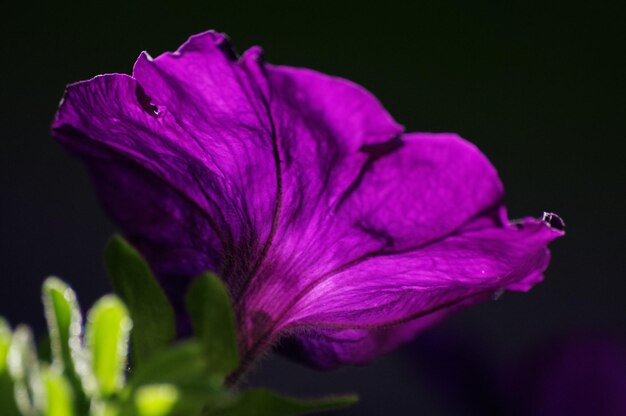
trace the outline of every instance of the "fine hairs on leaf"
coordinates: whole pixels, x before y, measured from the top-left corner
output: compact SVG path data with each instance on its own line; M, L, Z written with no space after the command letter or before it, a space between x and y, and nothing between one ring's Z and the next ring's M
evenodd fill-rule
M132 324L125 306L115 295L107 295L96 302L88 314L85 336L89 360L95 382L94 386L96 395L100 397L108 397L118 392L124 386L124 372L127 362L127 345Z
M57 372L61 372L71 385L71 400L76 403L76 409L77 413L86 412L89 404L82 387L81 376L78 370L84 373L87 365L84 350L82 344L82 316L75 292L66 284L56 277L49 277L44 282L42 289L42 300L49 333L42 341L48 341L51 354L52 369L47 376L46 381L48 388L54 388L60 396L64 389L64 382L57 376ZM45 352L45 345L40 344L40 351ZM63 408L63 404L58 404L59 409ZM48 403L49 407L55 403Z
M17 407L21 413L26 415L37 414L43 410L44 406L43 388L40 376L40 367L37 359L32 332L29 327L20 324L15 330L13 334L11 344L6 358L9 372L13 380L14 387L15 401Z

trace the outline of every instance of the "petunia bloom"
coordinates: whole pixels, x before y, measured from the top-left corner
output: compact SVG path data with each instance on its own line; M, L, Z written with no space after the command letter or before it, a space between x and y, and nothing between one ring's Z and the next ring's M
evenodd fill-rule
M181 329L186 324L181 300L191 278L208 269L220 275L229 287L236 309L243 366L280 340L283 349L313 365L326 368L366 362L408 340L452 312L507 290L526 291L540 280L549 260L548 243L563 233L558 216L546 221L528 218L509 224L503 204L503 187L494 168L475 147L454 134L405 133L369 92L351 82L307 69L269 65L261 59L261 48L253 47L237 58L224 35L208 32L193 36L177 51L154 58L141 53L131 75L107 74L68 87L53 124L53 136L85 161L104 207L130 240L145 255L181 316Z

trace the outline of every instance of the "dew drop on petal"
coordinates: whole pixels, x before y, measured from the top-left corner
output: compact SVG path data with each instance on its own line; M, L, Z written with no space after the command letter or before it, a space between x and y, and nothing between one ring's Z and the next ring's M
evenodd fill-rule
M137 100L139 104L147 113L153 117L158 117L162 116L165 111L165 107L155 104L149 96L147 96L141 86L137 85L135 92Z
M550 227L559 231L564 231L565 229L565 224L562 218L557 215L558 214L548 212L544 212L543 214L542 221Z

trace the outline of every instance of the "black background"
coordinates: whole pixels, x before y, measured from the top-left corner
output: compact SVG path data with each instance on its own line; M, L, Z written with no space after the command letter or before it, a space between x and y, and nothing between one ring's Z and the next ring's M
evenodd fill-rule
M49 138L49 126L65 84L109 72L129 73L139 52L147 49L153 56L178 47L189 35L212 28L227 33L240 52L255 43L263 46L269 62L312 68L356 81L372 91L408 131L454 131L477 144L498 169L507 189L507 203L511 217L540 214L544 209L560 213L568 225L568 236L552 244L553 260L544 282L527 294L507 294L498 301L480 305L451 318L430 334L449 333L472 339L484 354L501 363L546 340L578 330L626 334L624 255L624 162L623 153L625 105L623 15L609 5L531 5L527 2L460 1L413 4L386 0L376 4L337 2L298 2L278 3L128 1L15 3L2 9L0 147L0 313L13 323L27 322L40 331L44 325L38 292L42 278L53 273L74 285L84 308L110 289L101 264L101 249L115 229L100 210L82 167ZM464 413L436 394L427 375L411 362L414 345L382 358L370 367L344 369L331 373L319 373L278 358L268 359L251 377L251 381L301 395L357 391L363 397L360 405L339 415L413 414L444 415Z

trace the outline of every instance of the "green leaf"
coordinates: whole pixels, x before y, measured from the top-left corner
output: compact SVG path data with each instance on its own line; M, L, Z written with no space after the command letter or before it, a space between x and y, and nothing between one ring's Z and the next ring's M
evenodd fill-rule
M42 289L42 297L44 306L44 310L49 330L52 353L53 364L69 371L73 372L74 369L71 351L71 345L75 345L80 343L80 339L82 327L82 318L75 293L68 285L56 278L50 277L44 283Z
M190 382L195 382L209 380L207 361L203 349L197 342L192 341L188 341L170 348L156 355L142 368L135 373L129 382L129 389L136 389L142 385L149 384L161 384L166 383L180 385Z
M170 414L180 397L180 392L173 384L153 384L140 387L135 394L135 403L136 413L140 416L165 416Z
M99 300L89 311L86 332L86 341L90 365L93 376L93 383L87 388L101 397L106 397L118 392L124 385L124 371L127 361L128 339L132 324L126 308L119 298L113 295L107 295Z
M221 400L229 393L220 389L222 378L211 376L208 372L209 367L204 349L196 341L187 341L160 353L155 356L142 368L135 373L122 397L135 408L138 392L147 385L171 385L177 389L179 398L171 414L180 415L190 415L199 414L205 404Z
M9 350L11 344L12 334L10 327L4 319L0 318L0 409L2 410L2 414L8 416L18 416L19 414L14 397L14 385L8 372L7 363L7 358Z
M215 416L236 416L240 415L253 416L288 416L320 411L338 409L346 407L355 404L358 400L357 395L349 395L330 397L319 399L300 399L283 396L269 390L263 389L253 389L244 392L238 396L229 404L217 408L209 409L208 415Z
M6 372L7 359L7 355L11 344L12 333L10 328L8 324L4 319L0 317L0 374Z
M51 364L53 360L51 346L51 341L49 333L46 332L40 335L40 337L37 342L37 354L39 358L40 362L44 363Z
M29 327L20 324L16 329L13 335L7 357L8 369L14 384L15 390L15 400L18 408L22 414L29 415L35 414L43 409L44 400L43 389L32 333Z
M45 393L45 401L44 416L72 416L75 414L74 409L74 400L72 388L70 384L66 378L54 368L47 368L42 371L43 386Z
M3 416L19 416L20 414L18 410L15 402L14 391L14 385L8 373L4 372L5 373L0 373L0 408Z
M203 345L207 356L210 371L221 376L226 376L237 368L239 362L234 317L229 295L226 288L218 277L211 273L204 273L193 281L187 293L186 302L192 321L195 334Z
M114 236L107 245L105 251L105 261L108 274L115 291L122 299L129 309L134 326L131 336L134 364L139 367L153 354L171 344L176 335L174 312L164 293L152 274L148 265L137 251L120 236Z
M52 353L52 366L60 370L70 384L78 413L85 413L89 407L89 401L84 393L80 375L76 369L81 367L87 378L91 375L86 369L85 352L82 343L82 316L75 292L65 283L56 277L48 277L42 287L42 298L44 306L44 311L49 330L48 339L48 346L46 350L45 338L41 340L39 349L41 358L44 351Z
M99 400L93 399L91 405L89 413L90 416L121 416L120 409L117 403L113 401Z
M222 380L208 373L208 364L206 355L201 345L194 341L187 341L166 350L156 355L134 374L125 390L121 396L125 404L125 414L134 414L128 410L129 406L135 411L139 392L146 386L153 385L170 385L176 388L180 397L171 414L189 415L198 414L205 404L221 400L225 393L218 388Z

